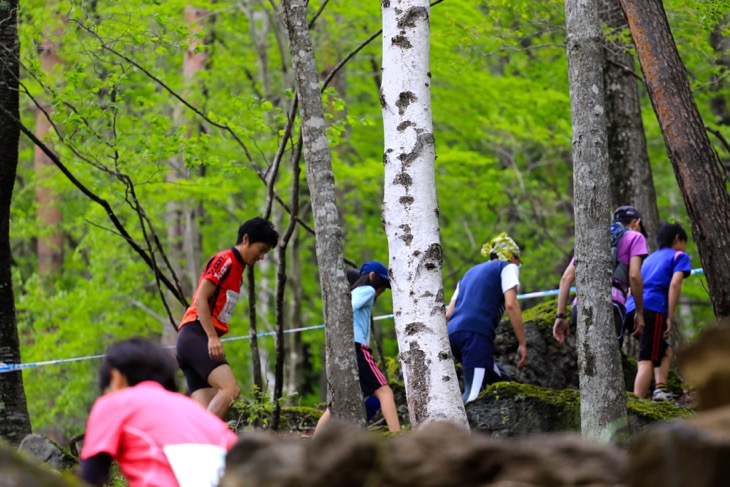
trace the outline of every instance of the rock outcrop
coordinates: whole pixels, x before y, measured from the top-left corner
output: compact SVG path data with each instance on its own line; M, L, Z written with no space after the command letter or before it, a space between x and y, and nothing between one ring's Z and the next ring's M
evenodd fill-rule
M19 449L26 452L40 461L57 470L69 470L75 468L78 464L78 459L72 455L46 436L36 434L32 434L25 437L20 444Z
M68 472L60 473L39 462L26 453L4 443L0 442L0 487L80 487L86 485Z
M449 423L441 422L430 423L417 431L388 438L332 421L320 436L310 441L269 436L264 433L244 434L227 458L226 472L220 487L302 487L326 485L330 487L463 487L492 485L497 486L618 486L626 484L626 454L614 447L585 440L574 434L533 437L529 440L507 440L462 430Z
M575 389L557 390L513 382L492 384L478 399L466 405L467 415L472 429L497 436L510 437L521 437L539 433L569 431L580 432L580 404L579 391ZM628 432L631 437L642 432L650 425L659 421L668 421L691 416L693 411L670 402L660 403L648 400L639 399L631 393L627 393L627 407L629 418ZM616 429L624 429L625 425L612 425Z

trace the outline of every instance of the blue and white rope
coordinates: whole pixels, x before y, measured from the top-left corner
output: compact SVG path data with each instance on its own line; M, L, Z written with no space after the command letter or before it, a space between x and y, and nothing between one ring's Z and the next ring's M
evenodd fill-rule
M45 366L76 362L89 360L103 358L104 354L71 358L51 360L38 362L15 364L7 364L0 362L0 373L5 373ZM558 295L559 289L552 289L554 290L541 291L517 295L519 300ZM286 330L283 333L292 333L308 331L325 328L325 324L315 325L316 326L303 327ZM234 337L223 338L221 341L226 342L250 339L250 336L238 336ZM375 317L372 319L377 320L393 319L394 315L388 314ZM274 331L270 332L263 332L256 335L258 337L274 336L277 332ZM702 274L704 269L698 268L691 271L692 275ZM571 287L570 291L575 293L575 287ZM175 348L172 345L168 348Z

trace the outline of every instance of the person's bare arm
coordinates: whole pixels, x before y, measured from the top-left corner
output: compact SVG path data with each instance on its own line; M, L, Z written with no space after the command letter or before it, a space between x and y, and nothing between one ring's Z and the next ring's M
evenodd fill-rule
M641 274L641 267L643 260L643 256L634 256L630 258L629 271L629 280L631 295L633 296L635 304L634 331L633 336L639 336L643 331L645 325L643 315L643 278Z
M667 325L667 329L665 332L665 337L669 336L673 323L674 315L681 291L684 276L684 272L680 271L674 273L671 280L668 293L668 311L666 319Z
M515 335L518 341L518 359L517 368L520 369L526 366L527 362L527 346L520 306L517 297L517 288L514 287L504 292L505 302L505 308Z
M452 299L450 302L446 311L446 322L448 323L453 313L453 312L455 305L455 301L457 300Z
M565 270L561 278L559 287L557 313L560 314L565 315L567 311L567 304L570 292L570 288L575 279L575 268L574 264L569 264ZM567 318L560 318L556 317L553 329L553 336L561 344L565 342L565 337L571 335L569 324Z
M209 301L216 289L216 285L208 279L202 279L195 297L194 304L198 314L198 318L208 338L208 349L210 358L215 361L222 361L225 357L224 349L213 323Z

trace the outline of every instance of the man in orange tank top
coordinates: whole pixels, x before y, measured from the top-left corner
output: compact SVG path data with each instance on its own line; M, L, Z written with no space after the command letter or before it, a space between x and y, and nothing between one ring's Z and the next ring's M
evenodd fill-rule
M177 360L185 376L191 397L220 418L224 418L234 400L239 396L240 390L231 368L226 360L223 346L220 337L229 332L229 323L236 303L240 296L243 272L246 266L251 266L264 258L267 252L277 244L279 236L270 221L257 217L243 223L239 228L236 246L218 253L209 259L200 277L198 285L193 297L193 303L187 310L180 324L176 345Z

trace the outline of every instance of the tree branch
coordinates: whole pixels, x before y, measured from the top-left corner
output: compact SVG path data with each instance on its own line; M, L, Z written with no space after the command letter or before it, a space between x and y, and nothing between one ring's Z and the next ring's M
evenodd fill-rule
M105 211L116 229L148 266L160 279L181 304L188 306L187 302L184 296L179 294L172 282L165 276L142 247L132 238L107 201L94 193L90 190L73 175L54 152L40 140L36 137L34 133L4 107L0 106L0 110L18 125L22 133L38 147L59 169L73 185L77 187L84 195L101 206Z

